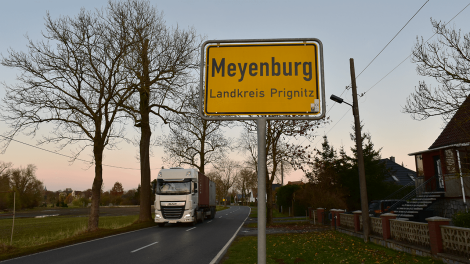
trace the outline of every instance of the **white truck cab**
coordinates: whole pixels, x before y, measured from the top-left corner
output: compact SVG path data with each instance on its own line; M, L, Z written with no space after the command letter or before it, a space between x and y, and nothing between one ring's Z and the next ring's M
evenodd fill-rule
M172 168L170 169L161 169L157 177L156 186L154 186L155 194L155 221L161 227L168 223L191 223L194 225L199 221L203 222L205 217L213 218L215 215L215 184L204 175L200 173L195 169Z

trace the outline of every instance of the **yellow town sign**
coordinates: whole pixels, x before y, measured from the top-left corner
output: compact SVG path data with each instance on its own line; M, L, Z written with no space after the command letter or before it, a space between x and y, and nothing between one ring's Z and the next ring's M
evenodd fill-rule
M318 115L320 111L319 52L317 43L306 43L229 44L206 46L205 67L205 98L204 111L206 115Z

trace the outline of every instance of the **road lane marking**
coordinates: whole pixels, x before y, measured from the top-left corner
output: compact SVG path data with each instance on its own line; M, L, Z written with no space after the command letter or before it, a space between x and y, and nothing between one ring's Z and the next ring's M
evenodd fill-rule
M218 217L221 218L222 218L222 216Z
M250 213L251 213L251 207L248 215L238 229L234 234L232 237L226 244L219 252L209 264L215 264L217 261L221 256L227 249L228 247L232 242L243 225L248 218Z
M148 247L158 243L159 242L155 242L153 243L140 248L133 251L130 252L132 253L136 252L140 250Z
M92 240L79 243L71 245L53 249L41 252L28 255L10 259L3 261L4 262L29 257L36 255L37 255L50 252L52 251L56 251L62 249L70 247L78 246L79 245L97 241L99 240L103 240L109 238L117 236L119 236L135 232L137 232L152 228L156 228L154 227L147 227L149 228L145 228L137 230L127 232L119 234L109 236Z
M191 228L185 231L189 231L196 228L197 227L192 227L194 228Z
M213 221L211 220L207 222L205 223L209 223Z

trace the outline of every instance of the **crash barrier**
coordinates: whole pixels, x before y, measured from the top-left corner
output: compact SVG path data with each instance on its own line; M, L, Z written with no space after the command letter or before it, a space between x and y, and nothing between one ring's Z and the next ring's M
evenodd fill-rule
M450 226L450 219L435 216L435 217L426 218L427 223L416 222L400 219L398 219L396 214L385 213L377 217L371 217L371 232L370 241L387 247L417 255L428 256L454 263L470 263L470 228ZM331 223L325 223L325 215L329 215L325 208L317 208L317 210L312 210L318 222L328 225L342 232L357 236L362 236L362 211L355 211L351 213L345 213L345 210L333 209L329 210L332 219Z

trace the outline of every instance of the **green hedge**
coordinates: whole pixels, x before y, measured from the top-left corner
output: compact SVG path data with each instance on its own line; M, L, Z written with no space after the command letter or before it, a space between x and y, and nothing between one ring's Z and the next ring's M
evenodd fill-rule
M453 224L458 227L470 228L470 212L461 211L453 215L452 220Z

